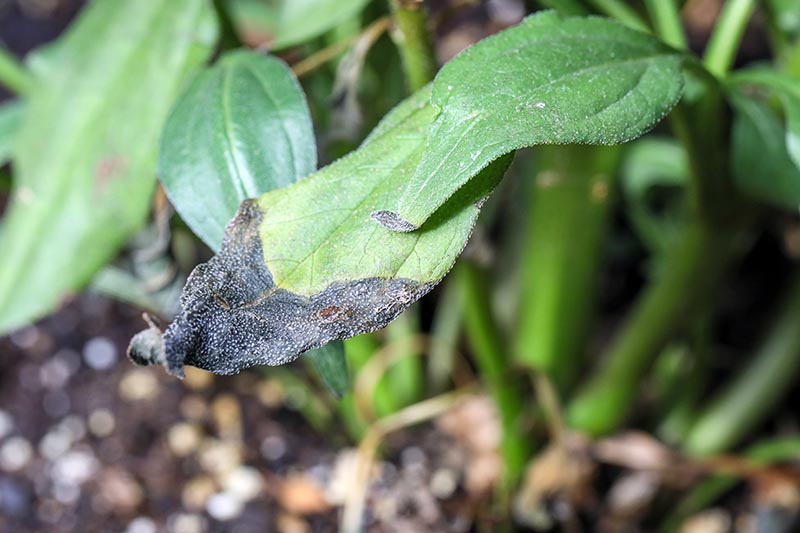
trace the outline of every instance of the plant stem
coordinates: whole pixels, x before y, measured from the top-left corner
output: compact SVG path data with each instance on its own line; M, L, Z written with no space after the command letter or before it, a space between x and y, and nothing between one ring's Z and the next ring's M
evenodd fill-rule
M433 79L437 70L437 64L431 40L427 26L427 17L421 0L390 0L395 27L391 33L393 39L400 53L403 63L409 89L413 93L420 89Z
M800 274L794 281L780 315L765 340L748 365L735 380L725 387L698 418L687 436L684 447L689 454L704 455L722 452L734 445L764 418L784 395L800 368Z
M620 150L606 147L564 146L560 147L542 147L536 150L543 170L537 177L528 217L527 236L520 288L519 320L515 342L515 355L519 361L547 375L562 395L573 381L581 367L594 309L594 299L603 245L607 232L611 202L611 178Z
M425 373L422 360L419 356L416 339L419 333L419 308L415 306L407 310L386 327L387 341L394 346L399 359L391 368L387 370L379 386L388 387L390 400L390 411L378 410L379 416L385 416L420 400L423 394Z
M640 382L653 357L663 349L676 329L685 323L699 298L711 289L727 264L730 254L726 239L722 238L718 230L698 221L691 224L671 253L667 253L660 277L652 282L638 302L622 331L614 340L599 370L580 394L573 400L568 410L568 419L572 427L594 435L600 435L613 430L624 420Z
M733 63L737 51L748 22L756 6L756 0L729 0L723 4L723 8L708 43L704 56L704 63L708 70L719 77L725 75Z
M463 317L463 295L457 283L446 280L437 304L431 328L431 343L428 360L428 380L431 390L435 393L440 393L447 389L454 371L457 346L462 327Z
M4 47L0 45L0 83L19 96L26 96L34 86L34 78L19 60L14 56Z
M593 5L598 11L611 17L631 28L649 33L651 30L641 16L625 2L620 0L589 0L589 4Z
M685 50L688 46L681 19L679 10L675 0L645 0L645 5L655 28L656 35L660 37L663 41L672 46L679 49Z
M465 320L467 336L475 362L489 392L496 403L503 432L501 446L505 469L505 489L510 488L518 481L524 469L528 456L528 442L524 437L522 429L523 417L523 407L520 393L514 380L501 333L492 318L489 308L489 293L483 273L478 266L463 260L457 267L457 275L463 289Z

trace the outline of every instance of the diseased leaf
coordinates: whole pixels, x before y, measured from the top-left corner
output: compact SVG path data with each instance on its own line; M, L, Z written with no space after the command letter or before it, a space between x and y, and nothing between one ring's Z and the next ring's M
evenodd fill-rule
M425 89L399 106L360 149L294 185L267 193L257 201L245 201L228 228L220 252L206 264L198 266L191 275L182 296L182 312L161 336L152 328L134 337L130 351L133 359L166 363L170 372L180 375L186 364L225 374L234 373L254 364L278 365L291 361L301 353L326 343L381 328L433 287L446 274L465 244L480 209L475 204L487 195L501 177L511 159L503 157L455 195L421 230L412 234L395 233L374 223L369 216L380 203L394 199L402 192L405 177L416 167L433 115Z
M0 245L0 332L9 331L49 311L67 294L85 284L144 220L155 183L157 142L166 114L187 73L209 55L216 39L216 22L209 2L193 0L157 0L129 2L98 0L90 4L64 37L35 70L40 80L26 99L25 119L15 147L15 183Z
M316 145L310 115L304 94L290 69L279 59L247 51L238 51L226 55L214 66L206 70L196 78L174 107L166 124L162 138L159 162L159 174L170 200L190 228L214 250L219 248L226 224L233 216L242 200L257 197L265 192L291 184L316 170Z
M644 133L660 121L679 99L682 90L681 55L652 37L603 18L562 17L551 11L528 17L518 25L477 43L444 66L434 80L431 102L441 112L434 122L421 159L403 194L395 204L385 203L375 217L383 224L400 231L411 231L418 227L453 194L491 161L518 148L538 144L614 144L626 142Z
M736 111L733 124L732 139L732 170L735 182L744 192L769 203L795 210L800 204L800 170L791 159L786 147L784 129L775 113L764 104L754 99L733 93L730 99Z
M304 94L290 69L280 59L246 51L238 51L226 55L215 65L198 76L176 104L167 122L162 139L159 166L161 179L173 205L190 227L215 251L219 250L225 227L242 201L298 181L316 169L316 145L310 115ZM311 363L336 395L343 395L347 385L347 368L343 343L338 341L307 354Z

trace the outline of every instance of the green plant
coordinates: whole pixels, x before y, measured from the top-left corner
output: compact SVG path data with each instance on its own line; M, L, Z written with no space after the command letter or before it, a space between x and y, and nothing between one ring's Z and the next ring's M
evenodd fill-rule
M499 407L507 488L512 490L542 438L542 419L552 428L602 436L625 425L645 382L657 382L662 410L645 423L691 455L733 450L788 391L800 365L800 296L796 282L764 343L711 404L702 394L713 349L712 324L721 285L777 215L800 205L800 47L797 6L777 0L765 3L774 61L730 71L756 1L726 2L702 59L689 51L675 0L645 1L643 9L615 0L540 2L547 7L437 67L421 2L394 0L383 6L361 0L284 2L163 0L144 3L94 2L61 40L29 58L27 68L0 54L0 80L20 98L0 108L0 159L11 158L15 175L0 243L0 331L7 332L47 313L67 294L85 286L144 222L157 176L181 219L216 255L189 276L176 319L164 330L155 322L131 341L131 356L139 363L162 363L177 376L187 364L229 375L253 365L286 364L303 354L341 401L339 412L351 434L359 437L370 421L349 391L349 374L361 375L382 343L391 353L375 386L370 408L384 417L447 385L462 328L477 375ZM597 317L598 282L607 258L614 213L623 213L648 255L646 284L592 368L589 347ZM510 291L481 260L461 256L476 224L503 232L507 248L525 251L507 255ZM353 116L359 88L370 97L363 121L377 125L357 147L347 137L323 145L321 159L348 154L317 170L317 141ZM423 365L425 327L416 311L390 326L384 339L374 335L445 278L429 350L436 357ZM480 211L507 172L526 189L517 199L525 222L511 223L490 199L480 221ZM241 46L262 35L270 36L273 54L294 46L305 56L303 87L283 59ZM378 39L387 16L392 20L392 44ZM105 35L114 47L90 46ZM492 306L505 293L505 312ZM329 63L353 46L335 69ZM334 111L325 98L336 90Z

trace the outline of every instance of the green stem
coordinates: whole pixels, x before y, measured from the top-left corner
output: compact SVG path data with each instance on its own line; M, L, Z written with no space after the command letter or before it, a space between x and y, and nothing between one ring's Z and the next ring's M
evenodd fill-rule
M411 92L415 92L420 89L433 79L437 70L437 63L427 25L427 17L421 1L415 0L389 0L395 25L391 35L400 53L403 63L408 85Z
M739 442L748 432L762 420L785 394L800 369L800 274L787 295L786 303L767 337L749 364L734 381L728 384L696 420L685 441L685 449L689 454L702 455L722 452Z
M520 290L519 320L515 342L515 354L521 362L547 375L562 395L573 381L581 367L594 309L594 299L603 246L607 233L611 201L611 178L620 150L606 147L564 146L551 148L541 147L536 151L543 170L537 177L530 207Z
M616 19L627 26L634 29L649 33L651 31L647 24L640 15L625 2L621 0L589 0L589 4L593 5L597 10L604 14Z
M513 487L522 475L529 453L528 444L522 428L523 420L523 406L521 396L513 377L501 332L492 318L489 308L489 293L484 274L477 266L463 260L457 267L457 275L463 290L466 333L474 360L483 379L498 408L503 433L501 447L505 469L505 489Z
M756 6L756 0L729 0L723 4L723 8L708 43L704 56L704 63L710 72L718 76L724 76L732 65L741 40L749 20Z
M675 0L645 0L645 5L653 23L656 34L666 43L676 48L685 50L688 46L682 23L678 6Z
M594 435L600 435L616 429L624 419L633 400L639 384L651 361L666 345L675 331L686 322L697 301L711 289L725 267L731 254L727 247L727 240L717 231L701 221L690 224L671 252L667 253L660 274L647 288L621 332L614 340L600 368L580 394L573 400L568 410L568 419L572 427Z
M419 333L418 314L419 308L415 306L403 313L386 328L387 340L398 353L399 360L388 369L381 381L381 386L388 387L390 400L389 405L390 410L386 412L385 407L378 409L379 416L385 416L420 400L424 390L424 379L425 375L422 358L418 356L418 350L416 340Z
M35 82L33 77L20 61L14 56L4 47L0 46L0 83L19 96L24 96L28 94L33 87Z
M444 287L438 300L431 328L431 337L430 354L428 360L428 380L432 393L441 393L446 390L453 374L458 341L462 329L463 315L463 295L458 284L451 281L445 281Z

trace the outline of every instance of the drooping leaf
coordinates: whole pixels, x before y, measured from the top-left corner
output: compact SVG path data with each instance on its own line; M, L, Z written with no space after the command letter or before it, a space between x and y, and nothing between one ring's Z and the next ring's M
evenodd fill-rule
M730 99L736 111L733 124L732 139L732 170L735 183L746 193L769 203L795 210L800 204L800 168L794 164L787 150L784 129L779 119L771 109L758 100L734 93Z
M431 102L441 112L433 124L422 158L402 196L396 204L384 204L384 210L376 218L393 229L407 232L418 227L451 196L492 160L515 149L536 144L614 144L626 142L644 133L660 121L679 99L683 83L681 55L649 35L632 30L610 20L599 18L562 17L552 12L545 12L528 18L517 26L477 43L444 66L434 80Z
M760 67L755 67L736 72L731 81L740 85L756 85L765 87L777 94L784 110L786 124L785 135L786 147L789 155L799 169L800 167L800 78L770 68Z
M476 205L493 188L509 163L509 158L500 159L459 192L419 231L412 234L396 233L374 223L369 216L380 203L394 199L403 191L404 179L417 165L425 137L435 114L426 89L410 98L393 111L370 139L357 151L293 185L269 192L256 201L245 201L228 227L221 250L211 261L196 268L188 281L182 299L182 312L162 335L154 327L134 337L130 352L135 361L164 362L172 373L180 374L186 364L225 374L256 364L279 365L295 359L300 353L332 341L381 328L440 281L464 246L479 211Z
M219 248L226 225L243 199L258 197L265 192L291 184L316 170L316 145L309 110L303 93L291 70L279 59L247 51L229 53L197 77L173 108L164 130L159 161L159 174L171 201L190 228L214 250Z
M290 69L279 59L246 51L229 53L197 77L176 103L164 129L159 160L159 174L172 203L186 222L213 250L217 251L222 241L224 229L242 201L293 183L316 170L316 145L309 110L302 90ZM347 369L343 343L338 341L307 354L311 363L335 394L343 395L347 385Z
M17 100L0 105L0 166L4 165L11 157L14 143L16 138L22 121L23 111L23 103Z
M254 44L258 42L268 42L271 49L278 50L304 43L335 28L355 16L362 10L369 0L232 0L232 12L242 38L246 42Z
M144 220L155 183L158 138L168 110L186 75L209 55L216 39L216 22L209 2L194 0L156 0L129 2L98 0L89 5L64 37L30 64L39 81L26 99L25 119L15 146L15 183L0 246L0 333L21 325L51 310L64 296L84 285Z

